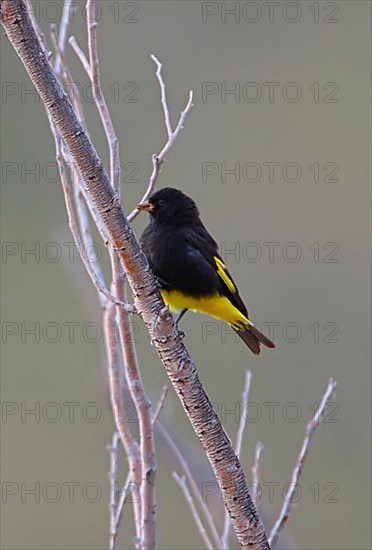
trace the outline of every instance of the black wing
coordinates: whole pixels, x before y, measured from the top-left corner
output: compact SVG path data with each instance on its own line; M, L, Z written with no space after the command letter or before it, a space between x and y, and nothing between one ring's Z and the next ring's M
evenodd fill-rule
M243 301L240 296L236 285L218 251L218 246L216 242L209 233L202 223L198 227L188 230L186 238L190 244L202 254L205 259L217 274L221 291L243 315L248 316L248 311Z

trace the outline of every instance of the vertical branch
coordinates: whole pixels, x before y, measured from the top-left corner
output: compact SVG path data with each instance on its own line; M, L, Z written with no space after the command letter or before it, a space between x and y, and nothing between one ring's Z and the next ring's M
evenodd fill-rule
M159 417L165 403L165 401L169 391L169 385L165 384L162 389L162 393L161 394L158 402L153 414L152 421L152 422L154 426L158 418Z
M95 8L95 0L87 0L86 10L87 14L88 38L90 76L93 87L94 98L99 112L109 146L111 183L115 192L118 193L120 188L120 180L121 176L120 163L119 143L112 120L101 86L100 75L100 70L97 40L97 26Z
M260 487L261 471L262 456L264 448L263 444L259 441L256 445L254 463L252 467L252 478L253 482L252 495L252 499L256 502L260 496L261 491Z
M114 432L112 439L111 444L108 448L110 456L109 487L110 493L109 503L110 513L110 550L116 550L117 546L116 543L117 539L116 520L116 515L117 507L116 496L118 481L118 442L120 438L118 432Z
M54 67L56 74L58 75L60 70L61 64L61 57L60 52L64 50L65 42L66 42L67 30L71 12L73 8L73 4L72 0L65 0L62 15L60 26L58 42L58 47L59 51L57 54Z
M121 522L124 509L124 506L126 502L127 496L132 493L130 490L134 483L131 480L131 474L129 473L123 486L121 492L116 510L115 523L115 531L117 532L119 528ZM139 538L135 540L136 546L138 549Z

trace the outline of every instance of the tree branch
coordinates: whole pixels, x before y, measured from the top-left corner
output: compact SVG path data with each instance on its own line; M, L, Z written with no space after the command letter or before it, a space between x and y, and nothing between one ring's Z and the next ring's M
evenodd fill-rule
M117 540L116 513L117 509L116 492L118 481L118 444L120 437L119 432L114 432L111 443L108 447L110 458L109 482L110 495L109 499L110 517L110 550L116 550L117 546L116 544Z

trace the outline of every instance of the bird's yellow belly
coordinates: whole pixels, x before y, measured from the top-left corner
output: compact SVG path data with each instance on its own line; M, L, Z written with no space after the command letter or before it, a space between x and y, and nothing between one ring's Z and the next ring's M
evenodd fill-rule
M172 290L170 291L161 289L160 293L165 304L173 311L179 311L185 309L189 309L193 311L208 314L217 319L224 321L239 330L245 330L253 324L229 301L227 297L217 294L205 297L196 297L188 296L178 291Z

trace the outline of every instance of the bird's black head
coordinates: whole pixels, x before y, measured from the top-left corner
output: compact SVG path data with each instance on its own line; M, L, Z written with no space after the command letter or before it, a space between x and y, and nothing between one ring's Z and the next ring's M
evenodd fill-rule
M161 224L170 224L175 226L179 226L193 224L199 220L199 212L195 202L181 191L174 188L167 187L159 190L152 195L147 202L142 203L136 208L149 212L152 219Z

